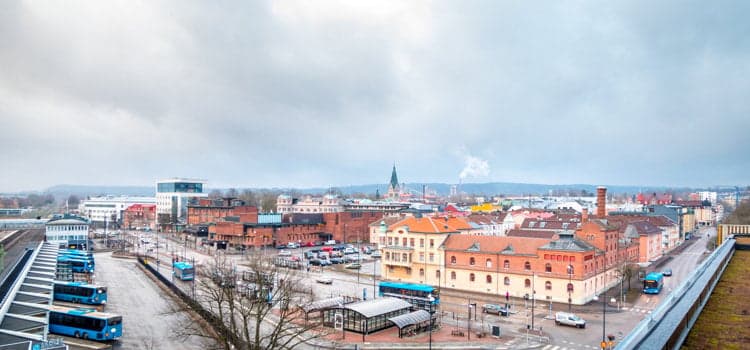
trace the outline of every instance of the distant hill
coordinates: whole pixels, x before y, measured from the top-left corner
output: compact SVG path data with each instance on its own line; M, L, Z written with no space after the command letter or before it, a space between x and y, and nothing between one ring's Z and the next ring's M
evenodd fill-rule
M565 193L569 192L577 194L584 190L591 194L595 193L598 185L582 184L570 184L558 185L494 182L492 183L466 183L459 186L458 191L470 194L480 194L489 196L501 194L506 195L548 195L550 191ZM57 185L47 189L45 192L53 194L56 198L65 198L73 193L80 197L104 195L155 196L155 190L153 186L97 186L72 185ZM661 186L620 186L604 185L610 193L622 193L635 194L639 192L690 191L690 188L672 188ZM453 184L441 183L407 183L406 186L413 194L420 195L424 184L430 191L435 191L438 195L445 196L449 195ZM387 192L388 184L367 184L335 187L345 194L359 193L372 194L378 189L382 195ZM251 188L255 191L269 190L276 192L297 192L307 194L324 193L330 189L326 187L308 188ZM204 191L209 192L216 189L225 192L226 188L208 188ZM239 192L243 188L236 188Z
M85 198L88 196L111 195L116 196L120 195L131 196L155 196L155 190L154 186L98 186L76 185L56 185L45 190L46 193L52 194L57 198L66 198L71 195L75 195L81 198Z

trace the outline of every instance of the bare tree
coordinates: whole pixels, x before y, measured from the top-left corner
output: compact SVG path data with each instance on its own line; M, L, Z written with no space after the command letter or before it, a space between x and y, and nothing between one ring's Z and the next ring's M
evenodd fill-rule
M330 331L316 323L308 323L300 306L312 301L311 288L303 286L297 271L275 266L271 261L255 253L250 253L248 266L238 266L222 255L217 255L209 265L199 269L199 277L196 281L196 301L222 324L215 324L217 341L226 349L256 350L265 349L293 349L306 342L326 335Z

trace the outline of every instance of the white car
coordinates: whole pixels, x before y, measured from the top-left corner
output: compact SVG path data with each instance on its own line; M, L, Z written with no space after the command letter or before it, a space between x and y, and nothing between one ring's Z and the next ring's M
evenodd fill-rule
M281 250L278 255L281 256L290 256L292 255L291 251L287 250Z
M333 281L332 278L328 277L320 277L316 279L316 282L323 284L332 284Z

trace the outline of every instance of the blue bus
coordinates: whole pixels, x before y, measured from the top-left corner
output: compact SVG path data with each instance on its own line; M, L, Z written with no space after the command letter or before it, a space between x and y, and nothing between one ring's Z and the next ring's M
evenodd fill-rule
M107 288L83 282L73 282L55 281L54 286L54 300L56 300L93 305L103 305L107 303Z
M645 276L643 283L644 286L642 291L646 294L659 294L663 286L663 275L658 272L650 272Z
M81 259L73 257L63 256L58 256L57 261L58 265L65 264L70 265L72 272L81 273L93 273L95 268L93 260L85 259L86 258Z
M440 301L439 296L439 289L430 285L409 283L380 281L378 296L386 296L399 298L409 302L416 307L429 311L439 305Z
M193 280L195 275L195 268L191 264L184 262L174 262L173 265L173 274L181 280L186 281Z
M122 316L114 314L99 312L93 309L78 308L78 309L56 306L49 306L50 311L49 316L48 325L50 333L100 341L116 339L122 337Z
M93 260L93 253L89 252L90 251L71 249L67 249L63 250L59 250L58 256L84 257Z

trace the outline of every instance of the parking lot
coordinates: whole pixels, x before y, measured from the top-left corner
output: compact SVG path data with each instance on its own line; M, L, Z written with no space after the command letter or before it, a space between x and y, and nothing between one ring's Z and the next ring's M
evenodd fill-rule
M97 283L108 287L108 303L104 311L123 315L123 336L120 341L114 344L113 349L203 349L207 347L203 339L194 336L184 337L177 335L182 326L191 321L185 312L171 313L174 304L171 299L165 296L163 291L136 266L135 260L127 259L113 258L110 253L95 253L97 268L95 279Z

